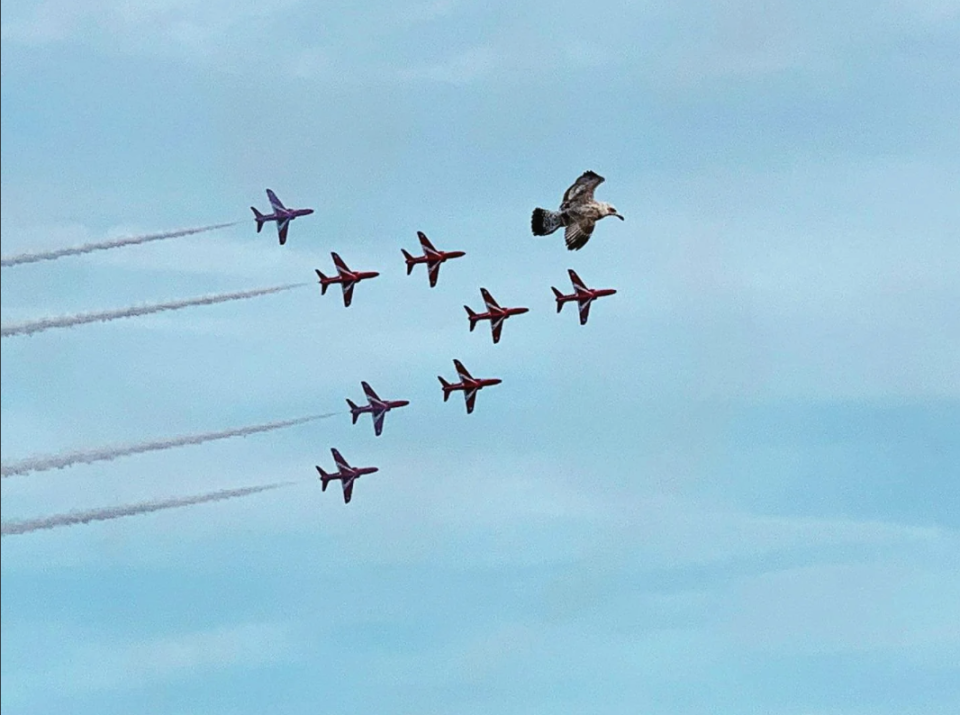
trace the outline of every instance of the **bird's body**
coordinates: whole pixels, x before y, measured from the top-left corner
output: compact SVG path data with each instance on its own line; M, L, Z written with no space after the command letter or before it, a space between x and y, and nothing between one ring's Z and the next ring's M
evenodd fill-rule
M611 204L594 200L594 190L606 179L592 171L586 171L566 190L558 211L539 208L534 209L531 220L532 234L539 236L548 235L565 226L565 242L569 250L578 250L586 244L592 234L597 221L607 216L616 216L622 220L624 219Z

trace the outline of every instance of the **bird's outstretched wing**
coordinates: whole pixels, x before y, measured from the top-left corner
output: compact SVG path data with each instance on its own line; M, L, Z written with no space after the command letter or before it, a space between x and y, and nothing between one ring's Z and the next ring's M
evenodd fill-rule
M606 179L592 171L586 171L565 192L561 205L561 210L569 207L575 204L587 202L593 200L595 188Z
M567 226L565 230L565 239L566 245L569 250L579 250L587 243L593 232L595 227L595 221L586 220L578 223L572 223Z

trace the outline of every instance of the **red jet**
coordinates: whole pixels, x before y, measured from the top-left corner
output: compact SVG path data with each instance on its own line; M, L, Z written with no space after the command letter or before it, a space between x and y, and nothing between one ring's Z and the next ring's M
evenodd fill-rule
M447 382L442 376L437 376L442 386L444 401L446 402L453 391L460 390L464 391L467 414L471 414L474 408L476 398L478 391L485 387L499 384L503 381L498 378L473 378L459 360L455 359L453 361L461 382L453 384Z
M591 289L586 286L574 270L567 269L574 288L574 293L564 296L557 288L551 287L557 301L557 310L559 314L565 302L576 301L579 306L580 324L584 326L587 322L591 302L600 297L616 294L616 289Z
M483 320L489 320L491 324L493 343L498 343L504 321L510 316L526 313L530 310L525 307L502 308L487 290L481 287L480 291L486 305L487 311L482 313L476 313L469 306L464 306L469 318L470 331L473 331L478 321Z
M361 384L368 401L368 405L360 407L348 398L347 402L351 412L353 425L357 423L358 418L362 413L371 412L376 436L381 436L385 415L389 410L409 405L409 400L382 400L367 382L362 380Z
M361 476L379 471L378 467L368 467L356 468L349 465L336 448L332 448L331 451L337 467L339 471L332 474L326 473L320 466L316 466L322 485L322 491L325 491L329 482L333 480L341 480L343 491L344 503L349 503L351 499L354 481Z
M327 287L333 284L342 284L344 307L350 307L355 284L363 280L377 277L380 273L373 271L351 271L337 253L333 252L331 255L338 272L338 277L327 277L320 270L316 270L321 286L321 295L325 294Z
M440 266L446 260L465 256L465 251L440 251L435 248L423 232L418 231L418 236L424 255L415 257L405 250L401 248L406 263L407 275L411 274L415 264L426 263L428 268L430 287L436 287Z

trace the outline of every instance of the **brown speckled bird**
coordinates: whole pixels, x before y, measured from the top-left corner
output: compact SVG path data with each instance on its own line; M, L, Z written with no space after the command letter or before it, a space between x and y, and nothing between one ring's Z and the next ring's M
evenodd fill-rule
M596 222L607 216L615 216L624 219L611 204L594 200L594 190L606 179L592 171L586 171L566 190L558 212L537 207L533 212L531 220L532 233L537 236L549 235L561 227L565 227L565 242L569 250L578 250L586 244L593 232Z

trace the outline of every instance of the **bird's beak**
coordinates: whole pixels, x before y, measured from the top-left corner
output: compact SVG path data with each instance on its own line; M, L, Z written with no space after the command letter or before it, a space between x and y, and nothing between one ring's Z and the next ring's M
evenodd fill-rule
M623 216L618 213L616 213L612 214L621 220L621 221L625 220Z

